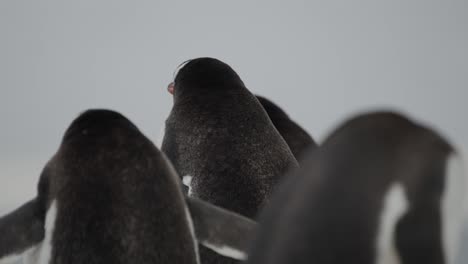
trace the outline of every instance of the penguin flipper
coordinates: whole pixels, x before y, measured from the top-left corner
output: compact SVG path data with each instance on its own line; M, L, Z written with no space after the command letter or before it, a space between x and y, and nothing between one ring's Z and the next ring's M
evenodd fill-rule
M45 235L44 226L44 218L39 205L38 199L33 199L12 212L0 218L0 264L15 263L21 258L21 254L38 244L42 241Z
M186 197L187 204L194 224L195 234L199 243L221 255L235 259L242 260L247 259L247 250L257 226L256 222L250 219L230 211L226 210L203 201L192 197Z

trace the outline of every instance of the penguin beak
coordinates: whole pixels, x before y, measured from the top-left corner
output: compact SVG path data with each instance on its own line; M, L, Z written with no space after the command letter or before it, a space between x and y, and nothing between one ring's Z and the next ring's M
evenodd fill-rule
M167 89L169 93L173 95L174 93L174 88L175 86L174 82L172 82L168 85Z

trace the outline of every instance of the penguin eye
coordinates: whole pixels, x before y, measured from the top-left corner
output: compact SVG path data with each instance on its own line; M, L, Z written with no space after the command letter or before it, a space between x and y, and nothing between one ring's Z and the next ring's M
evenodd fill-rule
M172 82L168 85L167 89L169 93L173 95L174 94L174 90L175 84L176 83Z

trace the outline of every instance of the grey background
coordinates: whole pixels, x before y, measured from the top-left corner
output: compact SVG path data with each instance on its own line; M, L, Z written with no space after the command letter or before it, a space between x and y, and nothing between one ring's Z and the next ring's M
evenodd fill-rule
M34 195L38 176L44 164L55 153L67 124L83 110L97 107L118 110L133 120L148 137L155 141L173 102L166 89L176 65L187 59L202 56L216 57L229 63L240 75L253 92L267 96L286 109L289 114L320 140L343 119L363 110L387 108L396 109L436 128L464 151L468 149L467 105L468 63L468 1L396 0L386 1L189 1L44 1L0 0L0 215L14 208Z

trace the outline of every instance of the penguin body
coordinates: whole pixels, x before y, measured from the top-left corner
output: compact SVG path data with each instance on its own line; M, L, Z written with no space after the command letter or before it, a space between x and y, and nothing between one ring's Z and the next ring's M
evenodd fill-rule
M166 129L161 149L173 163L180 176L190 175L192 195L216 205L248 217L253 218L268 196L284 171L289 168L298 165L285 141L274 127L263 108L253 94L249 92L237 74L226 64L218 60L209 58L201 58L187 61L176 75L174 85L174 105L166 123Z
M234 70L226 64L218 60L210 58L199 58L185 62L176 70L174 82L169 85L168 90L174 97L174 104L170 114L166 121L165 133L161 149L173 163L180 176L188 178L190 195L249 218L254 218L262 206L267 202L268 198L286 170L298 165L287 144L275 128L264 109L255 97L246 87ZM222 263L235 263L234 261L221 257L214 252L224 252L224 249L200 247L201 262L205 264Z
M101 110L89 110L75 119L66 132L59 150L46 166L40 178L38 199L42 202L39 206L46 209L44 238L27 258L31 262L42 263L197 263L196 245L190 227L190 222L183 196L177 184L178 180L167 165L163 156L138 130L130 121L116 112Z
M347 122L328 137L318 150L309 152L303 161L300 169L295 171L273 197L270 204L262 213L259 222L260 229L251 249L248 263L264 264L289 263L333 263L380 264L413 263L452 263L457 250L463 211L465 179L459 158L453 147L432 130L416 124L400 115L386 112L381 112L362 115Z
M262 96L256 95L257 98L267 113L275 127L285 140L297 160L300 161L300 157L306 150L316 148L317 144L307 131L306 131L289 117L284 110L270 100Z
M163 156L154 146L129 120L115 112L98 110L86 112L76 119L65 134L62 145L55 157L49 165L53 170L52 175L43 180L49 181L49 191L54 194L57 205L57 217L52 242L54 249L52 256L52 263L197 263L197 253L190 219L182 194L179 190L178 180Z

